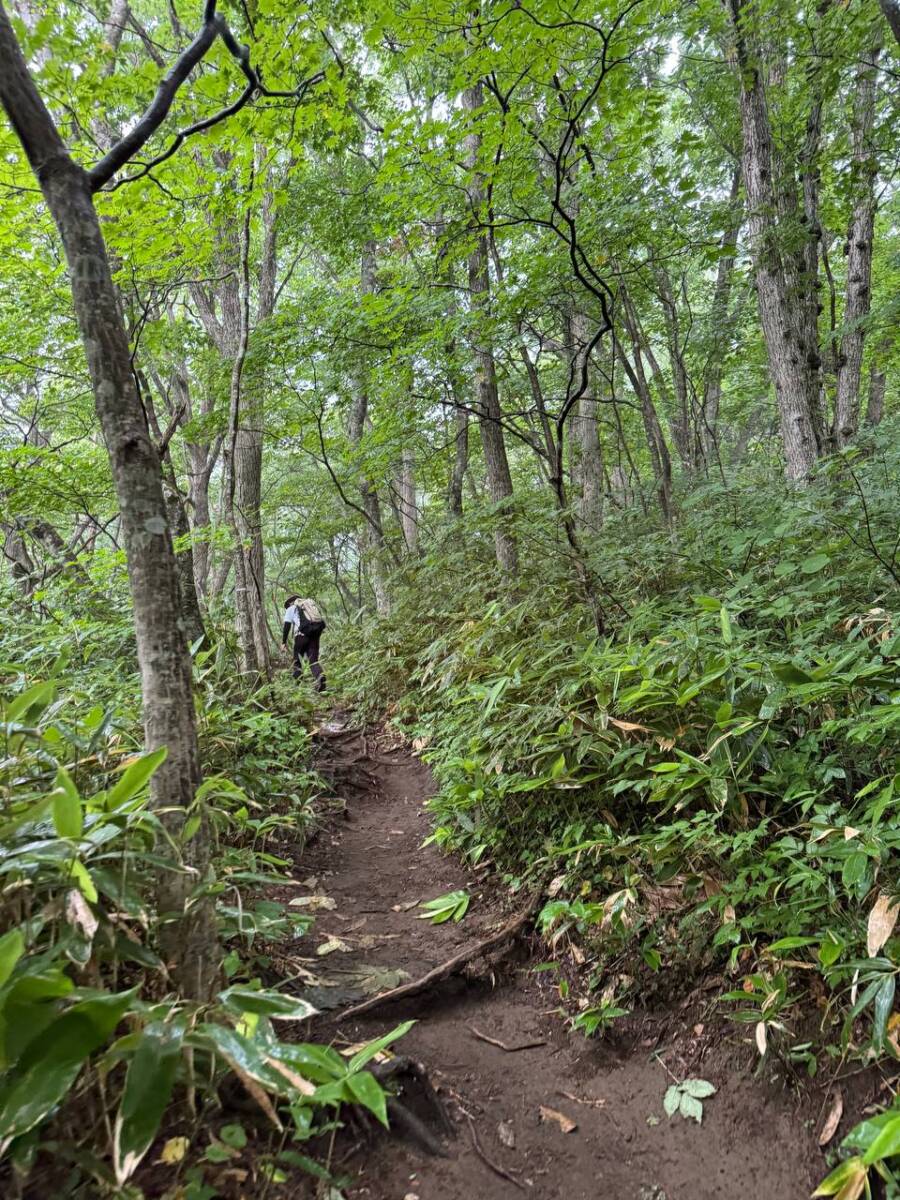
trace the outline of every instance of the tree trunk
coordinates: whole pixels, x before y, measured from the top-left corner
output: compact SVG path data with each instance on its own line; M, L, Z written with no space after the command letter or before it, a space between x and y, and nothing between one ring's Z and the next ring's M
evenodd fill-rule
M133 602L138 659L141 671L145 736L148 751L166 747L167 757L152 777L151 792L154 805L165 810L164 819L177 838L201 779L195 723L190 660L180 622L178 583L158 458L132 373L130 349L86 172L72 160L29 75L6 12L0 6L0 98L40 184L47 206L63 241L75 309L89 369L98 416L109 455L118 502ZM217 974L219 955L211 900L191 900L191 893L208 869L209 840L205 820L182 852L195 873L164 870L158 875L156 900L159 911L174 916L161 926L161 939L177 985L186 996L208 999Z
M854 103L852 145L853 149L852 184L853 207L847 235L847 275L843 327L837 376L833 433L835 445L840 449L852 441L858 428L860 412L860 387L865 336L865 321L870 311L872 258L876 203L874 194L877 171L876 153L872 142L875 102L877 65L881 47L877 42L865 56L858 69Z
M750 50L750 35L746 25L747 0L727 0L735 34L740 83L740 111L743 137L742 172L747 200L747 224L755 275L761 326L778 405L786 474L792 482L808 479L822 449L819 423L820 387L817 352L808 345L809 334L801 271L785 265L781 240L791 241L790 219L799 220L794 196L775 179L776 157L761 68ZM784 253L794 253L789 246Z
M364 471L360 468L359 491L365 522L359 537L360 557L368 571L376 601L376 610L380 616L390 615L391 603L387 579L386 548L379 497L376 489ZM357 454L361 446L368 416L368 381L365 366L358 367L348 424L348 437ZM361 259L360 290L363 297L375 293L375 242L369 239L365 244Z
M888 22L896 40L900 45L900 0L880 0L880 6Z
M870 377L869 392L866 415L866 426L875 427L881 422L883 416L886 385L886 373L873 363L870 369Z
M738 204L741 176L739 166L733 171L730 201L734 215L722 237L709 319L710 347L703 374L703 397L700 418L700 442L707 467L718 455L718 421L721 398L725 355L734 324L730 311L731 294L737 243L743 218L743 209Z
M603 511L603 461L599 435L597 384L597 374L588 363L588 376L592 385L578 401L574 415L574 435L572 439L574 450L575 488L578 499L578 517L581 525L594 532L601 527ZM575 380L581 380L584 361L591 339L588 319L582 312L574 311L570 319L571 354L570 377Z
M408 555L414 557L418 551L418 512L415 479L415 453L411 447L405 447L402 453L401 471L398 480L399 505L401 526Z
M455 409L454 418L455 437L454 442L454 458L448 488L448 513L455 518L460 518L463 513L463 487L469 460L469 416L466 410L462 407Z
M466 164L470 173L468 192L474 232L474 242L468 258L468 275L471 309L476 325L474 332L475 384L475 408L478 414L489 499L495 510L495 553L500 570L512 577L518 573L518 548L513 530L511 509L513 490L503 431L493 348L488 326L491 306L487 238L481 226L486 201L484 180L477 168L482 137L473 126L473 115L481 109L484 100L481 82L463 92L463 108L469 114L470 130L466 137Z

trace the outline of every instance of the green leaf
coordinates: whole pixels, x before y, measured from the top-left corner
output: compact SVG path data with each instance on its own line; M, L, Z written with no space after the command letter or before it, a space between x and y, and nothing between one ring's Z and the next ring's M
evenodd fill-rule
M833 1196L841 1192L842 1200L855 1200L862 1192L867 1174L867 1168L862 1159L857 1156L842 1163L834 1170L826 1178L812 1194L813 1198Z
M73 781L64 767L60 767L57 773L53 795L53 821L57 834L62 838L79 839L83 832L83 815L81 797Z
M152 752L145 754L129 765L118 781L107 793L107 808L113 809L130 800L145 786L154 773L166 758L168 752L166 747L162 747Z
M21 930L15 928L0 937L0 988L4 985L10 977L17 962L24 952L24 940Z
M773 667L773 674L782 682L791 685L800 685L813 683L814 679L810 674L793 664L789 663L778 665Z
M714 1095L717 1089L709 1081L701 1079L686 1079L681 1085L682 1090L694 1098L701 1099Z
M680 1099L679 1111L685 1119L694 1119L698 1124L702 1122L703 1110L703 1106L699 1099L692 1096L686 1092L682 1092Z
M896 979L893 973L887 976L875 996L873 1031L872 1040L875 1047L879 1050L883 1047L887 1024L892 1012L895 993Z
M269 1017L276 1020L302 1020L316 1015L318 1010L304 999L269 990L262 991L243 986L234 986L219 993L219 1001L232 1011L240 1015L247 1012Z
M664 1097L663 1105L666 1115L671 1118L678 1110L681 1099L681 1093L678 1084L673 1084L667 1090Z
M850 854L845 861L842 870L842 880L846 888L850 889L855 887L865 875L868 863L868 856L864 853L858 851Z
M388 1124L385 1093L378 1081L368 1072L363 1072L349 1077L346 1082L347 1089L352 1099L364 1106L387 1128Z
M79 1003L57 1018L26 1045L13 1069L7 1073L0 1088L0 1139L20 1136L39 1124L62 1099L75 1081L86 1059L105 1042L131 1004L137 988L123 993L98 996Z
M895 1156L900 1155L900 1113L894 1113L872 1142L865 1153L863 1161L867 1166Z
M368 1043L352 1057L348 1065L348 1072L352 1074L358 1071L381 1052L397 1040L406 1035L416 1022L412 1020L408 1020L383 1036Z
M801 936L792 935L780 939L770 945L767 949L769 953L779 953L783 951L791 950L800 948L814 944L819 940L815 937Z
M11 724L28 715L32 709L38 708L42 711L51 703L55 694L55 685L53 681L36 683L22 693L7 706L4 716L4 720Z
M838 939L833 934L829 933L828 937L820 943L818 953L818 957L822 966L826 968L834 964L843 952L845 948L845 943Z
M123 1094L114 1129L113 1162L117 1181L120 1186L131 1176L151 1146L170 1100L180 1060L183 1032L181 1028L160 1022L151 1024L143 1031L139 1045L128 1067Z
M720 621L723 640L727 646L733 643L733 636L731 622L729 613L726 607L722 606L720 609Z
M817 573L829 564L830 560L829 555L820 553L807 558L800 563L800 569L803 574L809 575Z
M87 869L80 860L74 859L70 864L70 872L74 881L89 902L96 903L98 899L97 889Z
M248 1139L247 1134L243 1126L235 1123L236 1124L226 1124L220 1130L218 1135L221 1141L227 1145L239 1150L244 1148L247 1144Z

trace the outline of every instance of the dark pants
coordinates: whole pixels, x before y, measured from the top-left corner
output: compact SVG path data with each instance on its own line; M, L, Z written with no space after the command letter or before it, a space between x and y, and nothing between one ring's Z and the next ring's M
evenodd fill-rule
M295 679L301 678L303 671L302 661L305 657L309 663L313 678L315 689L320 692L324 692L326 682L324 673L319 661L319 655L320 631L308 635L298 634L294 638L293 659L293 675Z

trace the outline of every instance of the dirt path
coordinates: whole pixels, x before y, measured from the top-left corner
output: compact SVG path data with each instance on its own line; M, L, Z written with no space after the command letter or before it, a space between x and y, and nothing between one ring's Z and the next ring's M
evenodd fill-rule
M686 1011L673 1038L639 1038L636 1044L617 1048L569 1034L554 1009L554 993L548 977L534 974L527 962L528 946L522 945L499 966L482 966L481 978L451 978L421 996L393 1003L357 1020L341 1020L336 1010L317 1019L313 1035L353 1043L376 1037L408 1017L418 1019L401 1050L422 1062L446 1104L458 1135L447 1143L447 1158L430 1157L394 1138L362 1149L346 1145L338 1156L340 1171L356 1177L344 1193L360 1200L463 1200L530 1196L538 1200L697 1200L750 1195L772 1200L795 1200L808 1195L823 1161L790 1096L753 1079L745 1068L750 1059L737 1028L730 1041L693 1036ZM422 843L430 829L423 807L433 787L428 770L409 753L371 736L337 739L335 785L347 799L347 812L305 852L300 869L336 907L320 911L305 954L330 970L380 969L388 986L398 969L415 978L495 928L505 915L483 877ZM703 1125L664 1115L661 1101L672 1076L709 1078L719 1091L705 1106ZM434 926L417 918L414 904L456 888L468 888L473 898L463 923ZM577 1127L566 1133L555 1118L541 1119L541 1107L554 1110ZM351 998L333 987L321 993L332 1006ZM532 1042L531 1048L508 1051L482 1040L478 1032L514 1048ZM336 937L341 947L321 957L315 950ZM503 1179L486 1160L515 1179Z

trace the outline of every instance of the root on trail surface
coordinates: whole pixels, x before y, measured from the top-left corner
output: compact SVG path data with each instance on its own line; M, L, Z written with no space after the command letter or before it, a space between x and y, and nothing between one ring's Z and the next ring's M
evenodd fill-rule
M513 938L532 916L540 901L540 894L535 894L526 906L499 930L471 945L417 979L370 998L346 1010L341 1016L340 1020L346 1020L369 1012L383 1004L418 994L435 984L458 972L471 961Z

